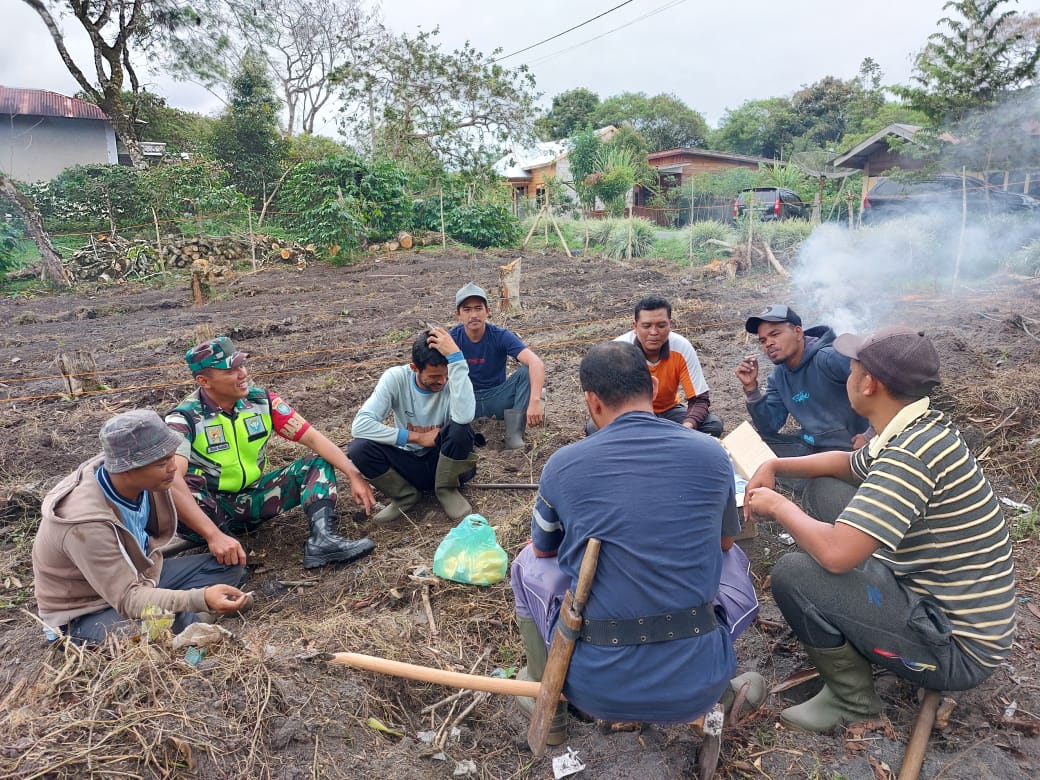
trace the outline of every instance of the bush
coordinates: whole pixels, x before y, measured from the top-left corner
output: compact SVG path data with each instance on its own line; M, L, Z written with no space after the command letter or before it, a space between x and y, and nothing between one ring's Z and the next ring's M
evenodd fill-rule
M613 259L624 259L628 257L631 226L631 257L644 257L652 253L657 227L648 221L641 219L628 219L611 220L614 224L604 244L604 256Z
M278 197L282 226L300 242L322 244L332 257L342 249L353 249L367 242L383 241L412 225L412 203L405 191L406 175L392 160L382 159L370 161L349 153L301 164L286 180Z
M14 258L21 248L20 241L23 233L13 224L11 215L3 215L7 217L0 223L0 273L11 269L14 263Z
M481 248L492 246L514 246L520 239L520 225L507 206L497 203L477 203L470 205L462 205L445 214L445 231L453 238L464 243Z
M756 229L757 234L765 239L774 251L790 249L799 246L812 232L815 226L807 220L799 219L790 219L759 223Z
M1008 267L1012 272L1034 277L1040 277L1040 239L1034 240L1011 255L1008 262Z
M151 222L147 193L140 180L140 173L134 169L118 165L91 164L72 166L51 181L25 185L22 190L40 213L48 232L101 232L133 225L144 225Z
M205 159L196 160L170 163L147 169L140 174L148 194L148 201L161 221L178 221L196 217L196 221L183 227L188 232L194 232L204 216L217 218L205 220L204 230L213 233L220 232L218 226L227 222L240 223L245 221L245 212L250 206L249 198L232 187L228 172L216 161Z

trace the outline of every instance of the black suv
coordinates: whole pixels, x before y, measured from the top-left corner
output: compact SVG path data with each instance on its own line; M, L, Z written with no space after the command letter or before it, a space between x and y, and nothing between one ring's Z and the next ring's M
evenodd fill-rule
M739 193L734 204L733 211L734 218L740 218L746 216L747 202L751 201L754 214L761 220L766 221L793 218L808 218L809 214L807 206L794 191L780 187L758 187L744 190Z
M879 177L863 199L862 221L866 224L915 213L940 211L956 215L961 213L965 189L968 214L979 216L1017 212L1039 213L1040 200L1027 195L988 187L982 180L972 177L963 178L958 174L939 174L916 180L898 180L887 177Z

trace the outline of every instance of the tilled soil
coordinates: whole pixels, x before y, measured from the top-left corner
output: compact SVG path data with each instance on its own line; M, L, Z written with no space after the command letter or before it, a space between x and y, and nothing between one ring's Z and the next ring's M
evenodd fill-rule
M0 538L5 554L0 562L0 710L0 739L0 778L47 772L47 763L24 738L47 739L32 728L32 709L50 706L41 686L60 662L23 609L33 611L28 553L42 495L55 481L98 450L97 431L105 418L140 405L164 412L191 389L182 353L199 339L226 333L248 352L254 381L275 390L335 441L347 443L352 417L386 367L408 361L411 341L427 322L451 325L454 290L471 280L494 292L500 266L517 254L422 251L368 260L355 266L261 271L215 287L209 304L195 308L183 280L158 288L122 284L58 296L0 300L0 425L5 443L0 456ZM195 771L171 763L167 772L126 759L125 771L141 776L430 778L464 776L494 778L552 778L551 755L535 760L525 745L526 722L506 696L434 705L453 691L324 664L319 653L353 650L436 667L487 674L523 663L507 583L481 589L437 581L425 586L408 575L431 565L434 549L452 525L429 496L400 527L376 529L341 496L339 504L346 535L370 535L378 545L375 555L348 568L301 569L305 523L297 510L246 539L257 604L249 614L223 621L242 642L222 652L261 658L277 692L260 706L247 695L227 711L251 725L242 739L196 735ZM743 331L744 318L771 301L800 302L777 276L757 275L735 281L708 279L663 260L616 261L531 252L523 257L522 310L506 316L492 303L494 322L514 329L544 360L547 368L547 421L528 432L525 452L502 452L499 423L479 424L488 439L475 482L534 483L549 454L581 436L586 418L576 367L587 346L627 330L634 301L653 292L671 299L676 329L694 342L712 391L713 408L731 429L747 416L733 367L756 348ZM1018 640L1010 662L974 691L954 694L957 704L947 728L933 734L921 778L1030 778L1039 766L1035 579L1039 573L1035 530L1016 544L1021 604ZM886 706L884 719L833 737L809 737L777 728L777 710L814 692L813 682L777 695L726 733L718 772L727 777L885 778L898 771L917 707L910 685L884 675L877 682ZM1040 319L1037 285L999 279L954 298L933 292L895 302L890 320L919 325L935 335L950 388L984 388L993 382L1036 381L1040 344L1014 317ZM694 777L700 738L682 727L613 731L572 718L569 743L588 767L580 777L652 779ZM759 670L775 685L807 663L765 590L761 618L737 643L741 668ZM936 400L954 413L977 453L991 447L986 467L999 495L1022 500L1034 486L1015 483L1014 454L993 446L996 414L969 414L955 391ZM466 488L475 509L489 518L511 557L528 538L533 490L486 490ZM105 388L70 401L63 397L54 357L83 350L93 356ZM744 544L763 586L772 563L787 549L772 526ZM169 675L202 674L229 701L238 702L232 683L219 681L213 666L189 671L171 655ZM461 731L444 741L441 759L418 735L454 723ZM277 444L272 457L279 462L294 456L294 445ZM372 717L399 735L373 729ZM819 312L801 311L808 326ZM55 768L54 777L83 774Z

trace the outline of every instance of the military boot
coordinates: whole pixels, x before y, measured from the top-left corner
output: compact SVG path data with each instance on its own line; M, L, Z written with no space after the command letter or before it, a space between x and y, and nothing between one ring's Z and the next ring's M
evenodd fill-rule
M472 512L471 505L459 491L460 479L474 468L478 457L475 453L471 453L465 460L457 460L449 458L443 454L439 455L435 476L435 495L442 506L451 519L456 521L460 520Z
M391 503L371 519L377 524L386 525L400 518L418 502L421 496L421 491L392 468L382 475L369 479L370 483L391 499Z
M780 721L786 726L807 732L820 733L829 733L843 723L851 723L865 720L878 716L881 711L881 701L875 690L871 663L849 644L833 648L817 648L805 646L806 653L817 669L825 683L823 689L814 697L801 704L781 710Z
M526 428L526 410L520 409L508 409L504 411L505 431L505 436L504 449L509 450L524 449L524 444L523 435Z
M541 681L547 661L547 650L543 639L533 619L517 616L518 627L524 645L527 664L518 671L517 680ZM567 738L568 715L566 702L559 702L545 744L552 746L562 744ZM533 715L536 700L531 697L517 696L516 700L519 707L529 718Z
M364 538L356 541L344 538L338 534L338 521L335 509L328 502L324 502L308 511L308 519L310 530L310 536L305 545L305 552L303 564L305 568L314 568L333 563L348 563L370 554L375 546L371 540Z

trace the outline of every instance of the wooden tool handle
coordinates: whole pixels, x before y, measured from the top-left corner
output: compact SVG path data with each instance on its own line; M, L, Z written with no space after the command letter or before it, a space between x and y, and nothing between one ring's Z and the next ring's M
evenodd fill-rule
M928 689L925 693L920 710L913 726L898 778L902 780L917 780L922 765L938 707L942 696L941 692Z
M341 652L332 654L329 661L333 663L385 674L452 687L508 695L534 697L538 696L541 686L538 682L480 676L427 667L358 653Z
M528 744L534 754L540 757L543 753L574 649L575 639L565 635L561 629L561 621L566 625L571 621L565 620L564 610L571 620L579 619L588 597L597 568L600 543L599 539L591 538L587 542L580 569L575 595L568 594L553 637L528 733Z

